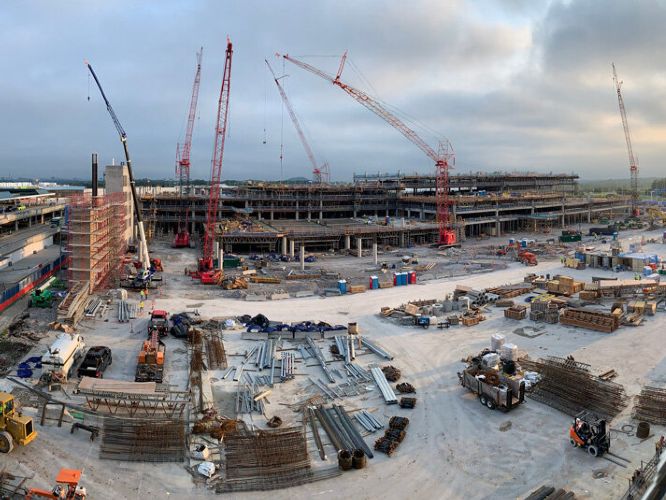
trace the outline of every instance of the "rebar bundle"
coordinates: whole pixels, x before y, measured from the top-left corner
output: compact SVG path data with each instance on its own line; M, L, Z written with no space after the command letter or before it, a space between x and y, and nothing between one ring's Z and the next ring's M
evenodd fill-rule
M100 458L105 459L128 461L157 462L181 462L185 457L185 426L183 420L145 420L105 419L102 434L102 440L100 448Z
M633 418L641 421L645 421L657 425L666 425L666 389L646 386L642 388L641 392L637 397L633 413Z
M522 363L525 368L541 373L542 379L528 396L572 416L584 410L594 413L602 418L611 419L621 412L628 404L626 394L623 386L616 383L604 380L592 374L589 365L569 359L554 357L547 357L534 362Z
M286 428L267 431L245 431L229 433L225 437L225 466L226 476L224 482L218 486L216 492L261 491L290 487L340 475L337 469L326 469L315 472L311 470L304 428Z
M210 370L219 369L227 369L227 361L226 354L223 343L217 334L210 338L206 340L206 348L208 360L208 366Z

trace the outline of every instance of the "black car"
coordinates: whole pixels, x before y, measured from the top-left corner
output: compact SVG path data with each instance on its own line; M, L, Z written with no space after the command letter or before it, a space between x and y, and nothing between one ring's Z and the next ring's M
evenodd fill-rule
M103 378L103 374L107 367L112 364L112 354L110 348L103 346L95 346L90 348L86 354L84 359L78 369L78 376L81 377L86 376L98 378Z

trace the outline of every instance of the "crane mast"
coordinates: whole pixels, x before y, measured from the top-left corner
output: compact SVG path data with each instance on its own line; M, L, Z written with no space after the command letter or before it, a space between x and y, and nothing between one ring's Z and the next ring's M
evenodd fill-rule
M120 140L123 146L126 162L133 205L136 223L139 235L139 257L142 267L142 279L148 279L151 265L143 221L138 198L136 191L131 161L127 143L127 135L119 120L106 95L97 76L92 67L86 60L85 63L95 82L106 105L107 110L113 121L119 135Z
M196 113L199 92L201 73L201 66L203 47L196 54L197 63L190 104L185 139L182 149L177 146L176 167L176 174L179 180L179 190L181 195L190 190L190 154L192 142L192 136Z
M220 187L223 157L228 118L232 56L233 52L231 40L227 38L226 55L218 107L214 144L214 149L211 164L211 178L202 256L199 262L199 271L213 271L213 247L220 196ZM221 268L222 263L218 263Z
M439 228L439 243L443 245L454 245L456 241L456 235L451 224L449 210L450 203L449 196L449 169L454 165L454 155L451 145L447 139L439 140L437 152L429 145L412 129L368 94L341 81L340 77L346 61L347 53L345 52L341 59L337 74L334 77L311 65L284 54L282 57L292 63L330 82L339 87L358 102L380 117L414 144L434 162L436 167L436 188L437 220Z
M623 97L621 91L622 82L618 80L615 66L612 62L613 79L616 89L626 143L629 161L630 179L631 211L633 216L638 216L640 212L638 206L639 199L638 186L638 165L633 152L629 127Z
M304 149L309 160L312 166L313 180L318 183L329 181L330 176L328 164L324 163L321 168L318 165L313 152L306 138L299 121L284 89L275 74L269 62L265 58L265 62L268 67L276 85L283 102L293 123Z

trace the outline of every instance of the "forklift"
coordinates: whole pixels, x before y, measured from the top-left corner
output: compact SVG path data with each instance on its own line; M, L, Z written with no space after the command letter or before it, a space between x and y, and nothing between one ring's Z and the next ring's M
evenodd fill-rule
M570 442L572 446L586 448L589 454L595 457L601 457L604 453L608 453L610 448L610 433L605 419L600 419L595 415L587 411L581 411L575 417L569 432Z

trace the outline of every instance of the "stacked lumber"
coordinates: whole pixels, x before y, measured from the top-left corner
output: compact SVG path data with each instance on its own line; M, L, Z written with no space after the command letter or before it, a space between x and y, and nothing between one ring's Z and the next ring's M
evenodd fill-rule
M504 285L499 287L487 288L484 292L495 294L505 299L513 298L530 292L536 287L530 282L528 283L525 282L521 283Z
M260 276L251 276L249 280L253 283L266 284L277 284L282 283L280 279L276 277Z
M591 374L590 365L578 362L570 358L547 357L532 361L524 359L520 361L522 368L540 373L542 379L528 396L534 399L572 416L584 410L590 411L601 418L611 419L620 413L628 404L626 394L623 386Z
M363 293L367 290L365 285L350 285L348 288L348 292L352 294L359 293Z
M620 315L612 313L608 313L580 308L564 308L560 317L560 323L566 325L575 326L606 333L610 333L616 330L620 325Z

